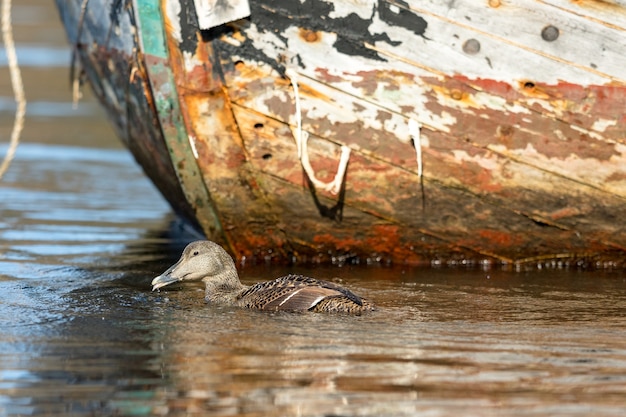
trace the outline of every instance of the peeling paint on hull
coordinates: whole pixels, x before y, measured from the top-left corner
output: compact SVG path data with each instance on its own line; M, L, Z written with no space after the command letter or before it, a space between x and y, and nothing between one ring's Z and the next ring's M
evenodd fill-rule
M71 43L77 46L84 71L118 129L119 135L178 213L198 225L208 237L227 246L237 258L283 261L378 261L415 264L456 262L483 263L590 262L602 266L625 263L626 255L626 47L622 41L626 23L626 6L621 3L519 0L514 2L363 1L285 0L250 1L251 16L207 31L199 30L192 0L89 1L83 31L78 30L81 0L57 0ZM342 145L352 150L341 190L337 195L314 187L301 167L294 135L297 122L295 89L287 74L297 74L302 129L308 136L308 157L318 179L327 182L334 178ZM408 126L411 119L421 126L420 148L424 176L418 176L415 144Z

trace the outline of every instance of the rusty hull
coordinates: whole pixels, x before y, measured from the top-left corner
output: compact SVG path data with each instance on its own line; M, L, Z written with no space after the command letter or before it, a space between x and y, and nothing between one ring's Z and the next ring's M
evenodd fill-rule
M57 0L71 42L76 46L85 75L104 104L120 136L178 214L196 224L210 238L228 247L236 258L299 262L389 262L415 264L466 263L522 265L551 262L609 267L626 261L626 115L626 46L614 40L626 29L626 10L614 4L608 12L600 2L483 2L451 7L440 2L284 0L251 1L251 17L207 31L199 31L192 0L88 1L82 32L78 32L81 0ZM317 179L330 182L336 173L341 145L351 148L350 157L340 193L334 194L314 186L301 166L294 134L296 119L294 79L298 82L303 130L309 133L308 154ZM510 33L493 21L520 18L528 31ZM604 51L571 50L572 42L582 44L589 37L602 41ZM422 126L419 143L410 133L410 119ZM418 146L424 173L418 176Z

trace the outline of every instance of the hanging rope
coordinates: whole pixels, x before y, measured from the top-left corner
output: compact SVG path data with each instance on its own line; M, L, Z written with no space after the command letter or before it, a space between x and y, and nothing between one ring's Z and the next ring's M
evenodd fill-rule
M82 92L80 91L81 83L81 78L80 61L78 57L79 53L78 50L80 46L80 42L89 0L83 0L81 4L81 10L78 23L78 27L76 39L73 46L72 51L70 70L70 77L72 88L72 106L75 111L78 107L78 103L82 97Z
M414 119L410 119L408 125L410 135L413 141L414 147L416 152L417 170L418 177L422 178L423 171L422 154L421 141L420 130L420 126L418 122Z
M425 211L426 207L425 202L426 198L425 193L423 171L422 149L421 136L421 128L420 123L413 119L410 119L408 125L409 133L412 139L416 154L417 170L417 174L419 179L421 195L422 206L422 210Z
M17 105L14 123L9 146L6 154L0 167L0 180L3 176L14 157L19 142L19 138L24 125L24 121L26 108L26 103L21 75L18 64L12 32L11 13L11 0L2 0L2 28L3 42L7 57L8 66L10 71L11 81L15 99Z
M341 147L341 154L336 174L333 180L329 182L324 182L316 178L315 172L310 163L308 152L308 140L309 136L308 132L302 130L302 122L300 100L297 77L296 73L288 69L285 73L289 78L294 91L296 112L296 128L291 130L296 142L298 155L302 166L309 179L315 187L329 192L334 195L338 194L342 187L347 167L350 157L351 149L343 144Z

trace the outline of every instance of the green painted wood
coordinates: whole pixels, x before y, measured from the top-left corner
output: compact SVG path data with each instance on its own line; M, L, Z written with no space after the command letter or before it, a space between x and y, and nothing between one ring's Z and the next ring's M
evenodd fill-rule
M188 201L195 211L196 218L209 238L225 242L222 226L190 145L179 102L174 75L169 65L169 55L164 27L164 23L159 3L153 0L134 0L140 43L145 60L145 64L162 132L175 170L182 189Z
M137 22L142 50L144 54L164 59L168 59L168 52L166 44L165 35L163 31L163 22L159 5L159 2L151 0L135 0L136 8Z

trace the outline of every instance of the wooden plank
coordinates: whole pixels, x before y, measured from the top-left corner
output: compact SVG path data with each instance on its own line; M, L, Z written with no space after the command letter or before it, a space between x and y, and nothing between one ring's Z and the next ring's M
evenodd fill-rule
M626 158L623 145L590 135L582 129L577 129L557 119L510 104L484 92L468 90L460 83L455 84L429 80L420 83L412 81L410 75L397 72L369 74L370 81L363 75L351 84L362 86L362 95L374 97L378 103L392 93L395 98L396 112L380 106L372 100L364 100L310 79L301 79L303 117L306 130L337 143L346 144L413 171L418 169L414 159L406 156L412 154L406 115L412 112L399 113L403 108L408 110L411 101L415 102L416 94L421 89L425 112L417 119L428 127L423 131L424 148L437 146L438 131L445 133L454 131L455 126L462 126L463 136L457 139L459 149L466 148L468 142L479 148L469 153L484 152L484 148L510 158L558 175L550 183L559 182L565 177L622 196L626 196L625 176ZM294 108L291 87L285 81L272 79L270 72L259 78L259 68L251 75L241 62L237 76L238 88L233 88L231 97L234 102L287 123L294 123ZM546 143L547 136L554 131L561 135ZM337 86L345 85L330 78L328 83ZM354 139L357 131L361 137L370 139ZM427 172L427 176L436 177L437 173ZM455 93L461 96L456 100L451 97ZM371 90L366 85L376 84ZM447 114L445 118L436 115Z
M482 97L485 104L509 103L577 125L584 129L602 133L607 129L615 128L621 114L616 109L626 86L598 86L611 80L602 77L589 80L586 72L534 54L526 55L524 51L512 51L502 54L505 67L498 67L496 61L480 52L472 57L458 50L459 39L468 39L468 36L452 35L457 37L449 43L444 42L428 49L429 42L435 42L444 35L439 34L437 39L423 41L418 54L411 55L411 46L400 45L396 48L383 48L379 42L376 47L389 62L373 62L339 53L334 47L338 35L301 29L301 34L285 32L284 39L289 39L289 46L273 34L266 34L262 29L251 26L252 42L268 55L282 56L285 61L285 67L295 68L310 78L330 84L353 95L375 100L384 107L396 110L400 107L398 98L401 105L409 105L412 96L416 117L424 113L422 97L428 92L428 87L421 88L418 81L425 79L441 80L440 85L447 81L444 77L451 77L452 82L465 84L474 89L488 95ZM368 91L364 89L361 74L385 71L385 77L396 72L413 80L415 86L405 81L401 90L393 93L382 89L389 97L374 97L375 89ZM602 98L602 89L613 90L615 97L609 101ZM592 81L597 84L591 91L586 91L580 86L586 81ZM233 48L234 59L248 60L248 56ZM547 85L537 74L550 74L552 86ZM495 42L491 51L508 47L500 42ZM406 33L391 38L398 42L407 37ZM444 25L438 33L445 33L451 25ZM599 112L597 118L579 116ZM456 51L455 56L445 56L446 51ZM448 101L447 105L459 106L460 102ZM459 68L463 68L463 75L455 75ZM473 70L472 62L480 65ZM448 66L436 68L440 63Z
M344 204L399 225L403 225L471 250L508 261L515 259L518 253L535 253L536 247L556 253L567 249L574 251L591 244L611 248L620 247L618 243L593 243L593 232L601 229L612 234L626 248L626 241L618 224L602 222L607 214L606 208L588 201L583 205L578 188L573 187L553 198L548 190L542 194L532 189L533 183L529 183L525 193L521 191L517 180L507 184L498 183L482 166L459 165L454 180L462 186L453 188L444 186L438 181L425 180L425 211L421 203L422 196L417 178L406 171L373 157L353 151L348 170ZM235 106L234 111L250 156L250 163L258 170L296 185L303 183L302 173L297 163L297 151L289 128L277 121ZM328 180L333 171L339 151L335 144L330 152L328 142L318 138L310 138L310 158L322 180ZM549 185L544 171L529 172L528 168L518 164L517 168L508 164L507 173L510 177L523 175L528 180L533 174L539 176L538 183ZM583 211L590 226L578 229L591 235L581 238L568 226L568 222L580 222L581 212L564 213L569 206ZM542 206L545 210L554 203L554 212L560 211L563 216L554 219L532 209L540 196L546 199ZM491 190L479 183L485 181L494 180ZM476 190L480 195L463 192L463 188ZM280 204L285 212L287 203L274 200L276 204ZM564 204L562 198L568 191L570 199ZM452 168L448 164L444 172L449 173ZM276 190L268 190L268 194L274 195ZM317 192L331 200L332 196ZM542 214L546 216L545 222L540 219Z
M452 75L460 73L471 79L478 78L509 82L524 79L551 84L564 81L580 84L604 84L613 80L624 80L624 46L618 42L623 32L597 25L589 27L588 22L552 7L533 2L508 4L495 9L482 2L455 2L451 9L446 2L430 1L427 8L420 2L407 2L404 6L400 3L386 2L385 16L381 17L382 10L373 2L345 3L340 12L331 13L328 19L317 14L324 1L310 2L311 11L305 7L292 9L266 7L262 4L252 3L252 15L256 17L249 26L240 26L251 38L255 48L269 56L282 55L287 65L297 65L300 59L317 58L300 49L317 45L327 53L317 56L324 64L315 67L357 67L366 70L384 65L385 54L400 57L406 61L431 73ZM551 22L570 29L553 42L543 41L541 31ZM367 16L358 22L363 33L359 36L348 27L351 16ZM345 42L358 51L347 54L336 46ZM278 24L271 30L271 22L280 22L289 20L292 25ZM411 24L417 25L421 23L424 31L416 33ZM570 17L576 19L576 25L569 27ZM410 16L401 16L395 10L406 12ZM369 54L361 50L373 48ZM602 41L599 46L593 43Z
M163 30L164 24L159 3L147 0L134 0L133 4L136 14L140 45L145 61L145 68L149 78L157 114L160 122L161 128L179 183L188 202L194 211L194 217L202 227L205 233L213 239L220 241L224 241L224 233L218 217L212 205L210 196L199 172L198 167L191 148L180 108L176 87L175 79L169 67L169 55L166 36Z
M622 41L626 27L626 13L615 13L617 27L602 25L580 16L535 0L517 0L509 2L500 2L500 7L491 7L485 2L460 2L448 3L435 0L398 2L392 0L388 3L399 9L432 16L446 23L448 28L469 28L481 33L476 39L480 41L486 37L494 38L500 46L496 52L513 67L525 58L516 54L514 50L526 50L538 56L544 56L558 63L562 67L571 66L621 82L625 81L626 56L624 52L625 48ZM538 81L545 81L542 77L548 75L540 65L532 72L539 73ZM428 30L426 36L430 38L439 37L441 32ZM580 83L586 83L586 79L575 79ZM560 78L564 80L572 81L576 78ZM559 71L558 77L563 77ZM515 49L508 48L509 44Z
M186 94L185 105L189 112L191 126L195 135L193 139L203 177L208 186L225 229L229 236L229 244L238 257L278 257L283 260L288 259L293 250L290 245L291 238L285 233L280 207L276 206L274 198L262 185L248 165L248 157L240 142L238 123L233 118L227 99L222 95L215 95L207 99L207 95L197 94Z
M294 261L305 261L343 263L347 262L390 263L420 265L441 262L456 262L466 264L478 263L489 264L502 262L502 258L483 252L476 252L469 247L464 247L416 228L411 228L382 219L350 206L339 206L336 199L320 196L316 204L311 201L314 197L310 190L271 175L260 175L260 180L272 193L282 213L284 228L292 239ZM336 210L341 207L341 220L320 216L320 210L331 211Z
M540 0L541 2L569 12L588 20L593 24L601 24L619 30L626 30L626 2L622 0L601 1L593 0Z
M235 20L242 19L250 15L249 5L247 0L193 0L197 15L200 29L207 30L231 22Z

